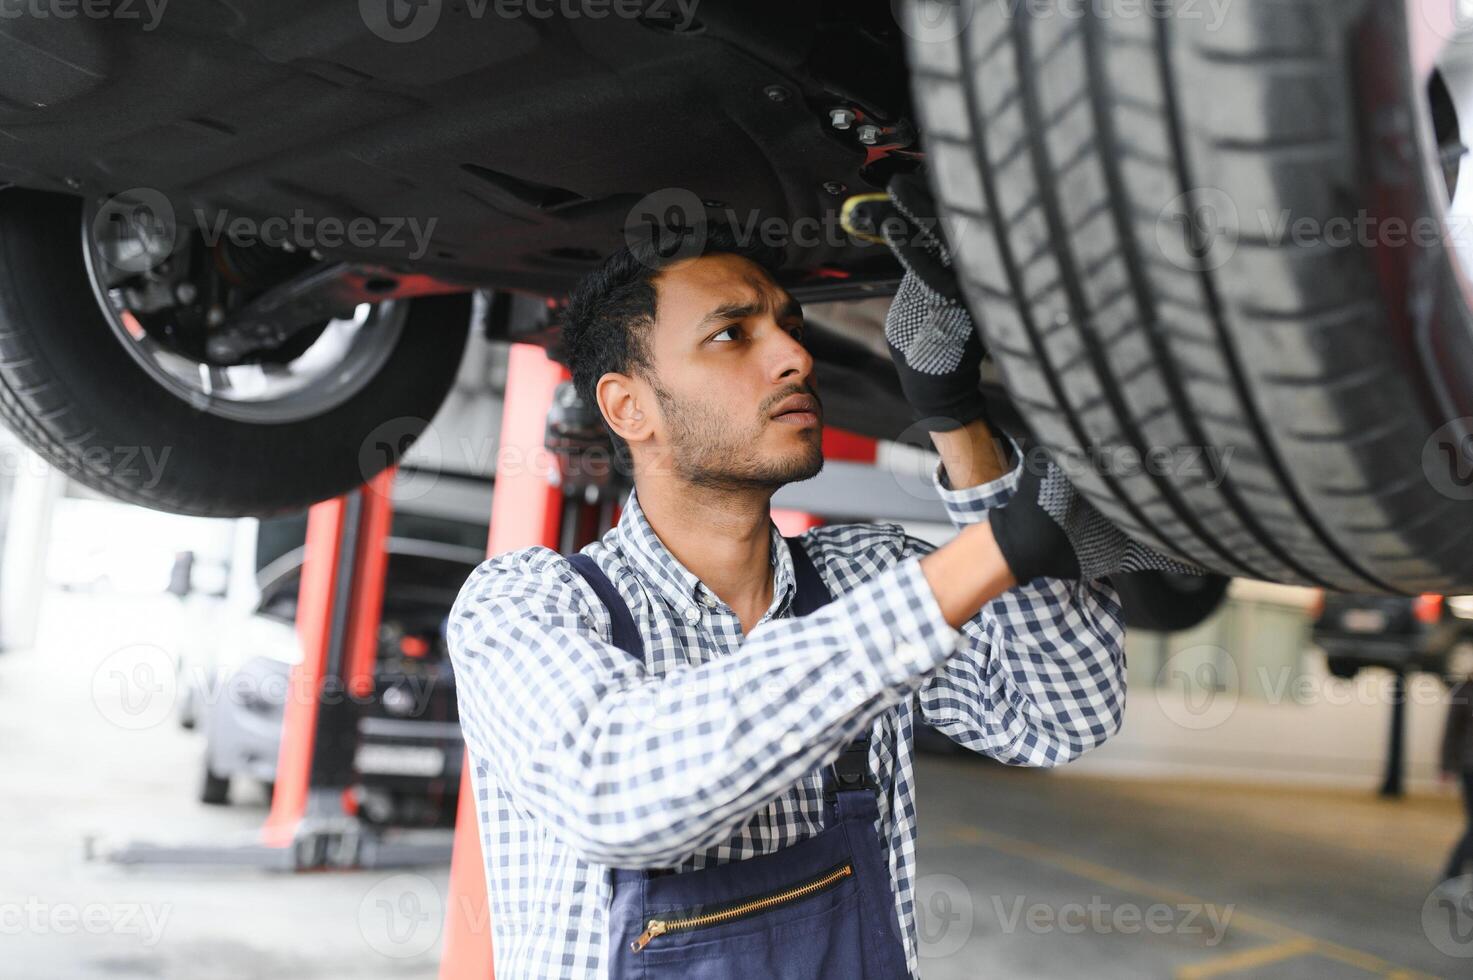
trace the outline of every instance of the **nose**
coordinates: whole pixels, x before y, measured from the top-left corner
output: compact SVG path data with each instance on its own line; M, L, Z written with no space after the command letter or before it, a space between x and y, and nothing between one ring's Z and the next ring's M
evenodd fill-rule
M771 327L771 335L774 339L770 352L769 373L773 383L798 382L810 387L813 383L814 362L806 347L781 325L774 323Z

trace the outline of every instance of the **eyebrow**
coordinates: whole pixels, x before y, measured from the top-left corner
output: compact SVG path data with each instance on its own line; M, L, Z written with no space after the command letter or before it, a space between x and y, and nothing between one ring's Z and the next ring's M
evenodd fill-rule
M758 314L765 309L766 304L758 301L739 301L722 304L706 314L697 325L696 330L703 330L718 323L743 319ZM803 316L802 306L795 298L789 297L778 312L776 318L796 317L801 320Z

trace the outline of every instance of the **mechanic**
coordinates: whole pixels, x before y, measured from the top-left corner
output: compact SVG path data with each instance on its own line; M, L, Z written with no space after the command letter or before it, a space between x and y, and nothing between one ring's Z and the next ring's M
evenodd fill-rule
M1124 696L1123 632L1117 595L1101 577L1117 570L1176 565L1130 540L1073 491L1059 469L994 436L977 385L984 351L962 301L923 179L894 180L883 235L907 268L885 326L904 391L941 456L933 479L960 533L937 549L890 524L824 526L787 540L769 518L773 492L820 471L822 408L799 305L775 282L765 256L712 233L691 256L652 247L619 250L574 290L562 330L575 385L629 450L635 486L615 527L572 559L540 546L498 555L477 567L451 611L449 639L478 802L498 977L894 978L918 975L914 893L916 826L911 737L918 717L965 747L1014 765L1057 766L1101 743L1119 728Z

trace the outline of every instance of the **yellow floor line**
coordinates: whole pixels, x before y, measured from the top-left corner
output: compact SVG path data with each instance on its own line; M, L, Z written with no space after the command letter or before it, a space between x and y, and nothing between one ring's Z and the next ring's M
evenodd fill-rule
M1294 943L1309 943L1313 953L1345 963L1374 974L1406 980L1436 980L1432 975L1405 969L1366 952L1326 940L1322 940L1259 916L1244 912L1236 903L1210 903L1190 894L1151 882L1133 875L1035 843L967 825L953 825L946 830L949 837L963 842L980 844L999 851L1035 860L1107 886L1171 903L1210 906L1234 905L1229 928L1235 928L1276 941L1275 945L1260 949L1275 949ZM1216 961L1208 960L1188 968L1204 968Z
M1180 968L1173 974L1179 980L1195 980L1262 966L1303 955L1316 952L1316 942L1308 939L1298 939L1244 950Z

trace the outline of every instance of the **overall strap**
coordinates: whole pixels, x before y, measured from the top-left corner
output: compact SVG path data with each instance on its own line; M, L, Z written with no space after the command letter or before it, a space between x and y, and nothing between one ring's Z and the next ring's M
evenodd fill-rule
M591 556L579 553L566 557L575 570L588 582L608 611L612 622L612 644L642 661L644 652L643 641L630 610L612 583L598 566Z
M825 801L834 802L839 791L858 790L874 791L878 788L870 776L868 758L871 739L869 732L865 732L847 746L833 764L825 768L824 781ZM807 552L796 537L786 537L794 568L796 592L793 604L793 615L805 616L817 611L833 601L833 596Z
M833 601L833 596L808 554L797 537L786 537L794 569L796 592L792 607L794 616L807 616Z

